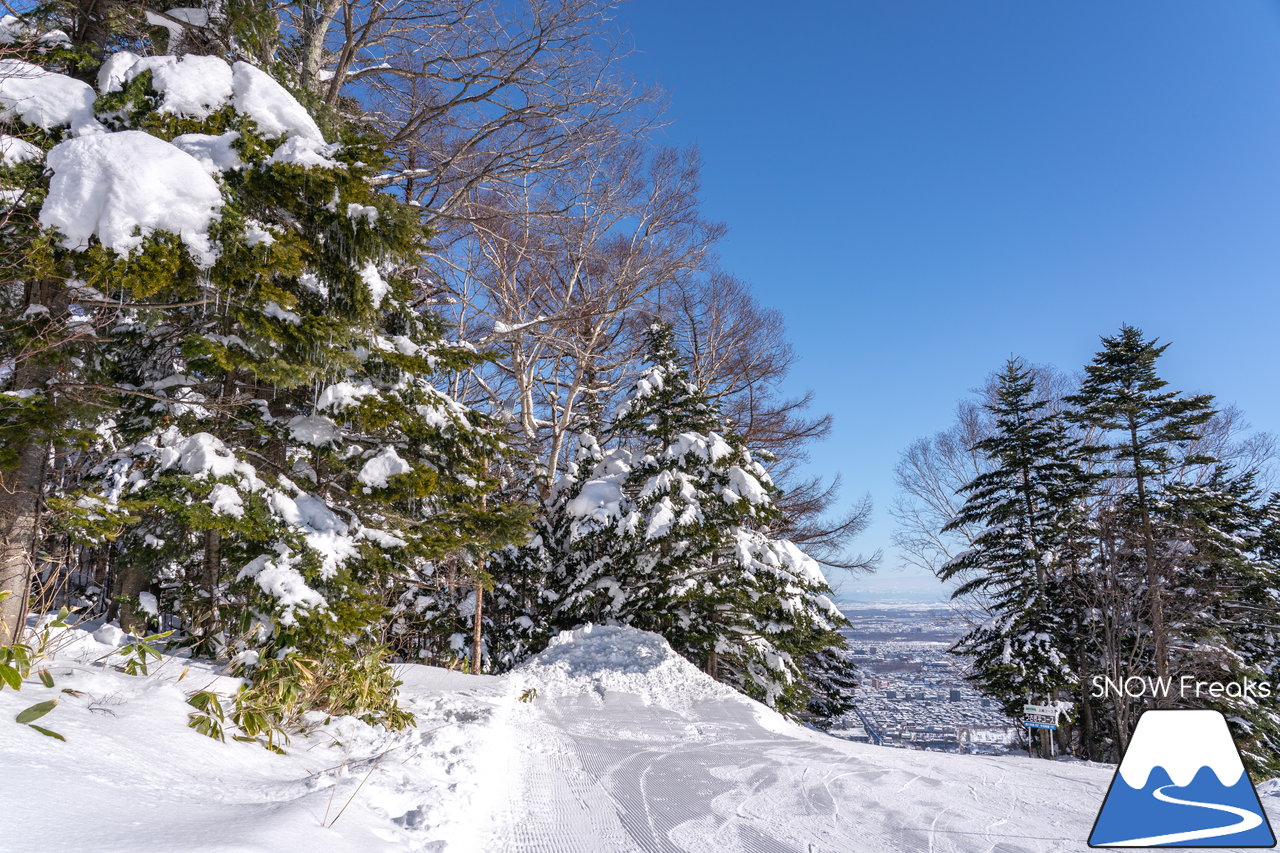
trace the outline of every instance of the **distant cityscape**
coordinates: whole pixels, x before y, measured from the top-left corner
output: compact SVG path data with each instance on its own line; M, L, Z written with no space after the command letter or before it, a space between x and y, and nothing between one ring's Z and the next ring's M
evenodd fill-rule
M1020 730L1016 722L1007 717L995 702L984 697L965 680L966 660L947 651L969 628L965 618L946 604L841 604L853 627L845 632L860 671L860 684L855 693L856 709L834 727L831 734L848 739L908 748L967 752L1002 753L1018 747Z

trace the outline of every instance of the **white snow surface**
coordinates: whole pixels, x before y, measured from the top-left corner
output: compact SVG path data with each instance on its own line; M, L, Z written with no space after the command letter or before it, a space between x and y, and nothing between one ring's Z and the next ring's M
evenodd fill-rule
M116 627L93 624L57 635L53 691L33 679L20 691L0 690L0 783L8 813L21 815L0 840L0 849L109 853L142 850L194 853L626 853L945 853L1053 853L1083 850L1114 768L1083 763L919 752L851 743L797 726L706 677L653 635L622 628L590 627L560 635L545 652L506 676L471 676L413 664L400 668L402 704L416 716L417 728L393 734L348 718L313 717L314 731L293 737L282 756L243 742L218 743L187 728L186 696L200 688L232 692L237 683L202 663L168 657L143 678L110 670L112 651L130 639ZM60 706L38 722L68 738L59 743L11 720L24 707L56 697ZM1258 786L1272 819L1280 814L1280 782Z
M181 135L174 138L171 144L195 158L212 176L225 171L240 169L245 165L232 144L239 138L239 133L234 131L218 135L213 135L194 133Z
M292 438L312 446L320 447L335 443L340 437L340 430L336 422L329 418L322 415L303 416L299 415L290 420L288 424Z
M569 514L578 519L594 521L602 524L607 523L619 517L623 498L622 490L616 479L608 478L590 480L584 483L578 495L568 502L566 509Z
M327 604L324 597L308 585L302 575L294 566L298 558L283 548L275 560L266 555L257 557L240 571L237 580L252 578L263 591L275 599L280 610L279 622L286 625L297 624L297 610L321 609Z
M237 517L242 517L244 513L243 501L239 494L234 487L224 484L215 484L209 496L209 502L213 513Z
M252 491L263 487L252 467L239 461L225 443L211 434L202 432L187 436L174 428L161 435L158 459L160 471L175 467L184 473L200 479L239 476L244 487Z
M128 52L118 52L110 57L99 72L99 90L104 94L121 90L127 83L145 71L152 72L152 86L162 97L161 111L201 119L230 102L235 110L252 118L264 136L296 138L323 146L324 139L314 120L303 106L278 82L268 74L248 63L239 61L231 65L219 57L190 55L181 57L167 56L141 57Z
M239 682L217 675L211 666L174 657L152 665L149 677L131 677L106 667L120 658L93 663L130 639L112 625L110 630L60 632L58 653L50 669L57 683L51 691L32 678L20 691L0 690L0 782L6 813L28 817L0 840L4 853L135 853L405 853L409 851L487 851L473 809L490 815L494 793L481 786L505 773L509 745L494 737L495 722L515 704L498 679L466 676L424 667L406 667L402 704L417 716L418 727L394 734L344 716L325 723L321 714L311 735L293 737L281 756L252 744L216 741L187 728L187 695L205 688L231 694ZM60 743L13 721L15 713L37 702L57 698L59 706L37 722L67 738ZM81 695L61 694L63 687L81 691Z
M82 136L59 143L48 153L47 162L54 175L39 217L40 224L60 230L65 248L85 249L94 235L103 245L119 254L128 254L157 230L178 234L198 263L208 267L217 259L207 232L223 203L219 188L198 160L176 146L140 130Z
M44 155L40 148L21 138L0 134L0 164L11 165L39 159Z
M140 57L125 50L110 56L99 71L99 89L104 94L121 90L128 83L146 71L151 71L152 88L161 95L160 111L187 118L204 119L230 101L234 95L232 69L223 59L212 56L186 55L181 57L164 55L160 56Z
M237 61L232 68L234 92L233 103L236 110L253 118L264 135L269 136L299 137L324 144L323 137L314 120L306 110L279 82L263 71L243 61Z
M208 26L210 17L209 10L195 7L180 7L166 10L162 15L149 10L145 12L147 22L152 25L166 28L169 32L170 42L181 37L187 25L198 28Z
M46 130L69 126L73 134L97 132L101 129L93 114L93 107L96 96L91 86L75 79L17 59L0 59L0 114L7 116L13 115L26 124Z
M328 156L336 151L337 145L331 145L309 138L295 136L289 138L278 147L267 160L267 164L291 164L309 168L333 168L340 165Z
M372 302L375 308L379 307L390 289L390 285L384 280L376 266L371 262L367 262L360 270L361 279L369 290Z
M730 688L704 676L694 666L674 652L663 638L655 634L626 627L587 625L572 631L565 631L551 641L547 649L518 669L514 677L521 682L534 687L540 695L563 698L591 695L606 699L615 694L624 694L639 699L644 705L688 709L695 700L716 699L735 702L739 695ZM759 705L759 713L782 720L775 713Z
M358 384L342 381L326 387L318 397L316 405L317 411L339 411L353 405L358 405L358 401L365 397L378 395L378 389L371 384L367 383Z
M411 465L401 458L394 447L388 446L365 462L357 476L358 480L367 486L375 488L385 488L391 476L408 473L413 470Z

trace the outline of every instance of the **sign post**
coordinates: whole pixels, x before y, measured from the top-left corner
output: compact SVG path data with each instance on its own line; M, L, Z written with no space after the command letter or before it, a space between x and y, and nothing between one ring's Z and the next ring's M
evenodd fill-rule
M1045 705L1025 704L1024 709L1024 726L1032 730L1041 730L1054 733L1058 727L1059 711L1057 705ZM1051 752L1054 748L1053 738L1051 734L1049 740ZM1030 756L1030 732L1028 732L1028 751Z

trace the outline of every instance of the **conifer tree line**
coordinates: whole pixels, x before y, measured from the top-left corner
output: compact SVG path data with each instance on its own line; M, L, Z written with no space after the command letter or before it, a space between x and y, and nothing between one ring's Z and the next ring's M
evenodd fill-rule
M962 405L959 423L946 433L918 442L906 452L897 472L906 497L895 510L902 524L899 542L919 564L932 567L974 611L973 627L952 651L972 657L971 680L1016 718L1025 704L1059 704L1065 713L1054 745L1045 732L1036 746L1045 755L1054 748L1096 760L1118 761L1142 711L1149 708L1218 708L1228 717L1249 765L1267 776L1280 769L1280 720L1274 694L1203 689L1197 695L1194 684L1274 685L1280 672L1280 495L1271 490L1272 440L1244 428L1238 411L1218 408L1211 395L1179 393L1164 378L1160 359L1169 346L1128 325L1109 337L1077 378L1012 359L994 376L981 401ZM1171 683L1134 698L1098 683Z
M820 565L866 568L848 547L867 516L865 503L837 511L839 482L801 476L806 447L831 424L779 390L793 358L779 316L756 303L745 284L715 268L714 245L724 230L699 213L697 155L653 145L661 98L626 78L610 0L482 0L131 2L57 0L13 5L0 26L0 169L4 271L0 298L0 644L17 640L30 613L65 604L138 635L164 631L190 653L226 661L251 684L241 706L291 719L304 704L402 725L387 662L398 659L496 672L519 664L562 630L599 621L656 631L710 675L782 710L830 718L847 711L850 669Z

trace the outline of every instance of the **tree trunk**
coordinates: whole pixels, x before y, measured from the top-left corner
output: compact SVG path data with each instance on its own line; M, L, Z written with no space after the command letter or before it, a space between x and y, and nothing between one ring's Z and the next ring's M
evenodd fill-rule
M320 74L324 64L325 52L325 40L341 5L341 0L326 0L322 3L310 4L302 18L303 24L299 34L303 45L303 61L301 69L301 80L304 86L313 91L319 92L321 83Z
M1127 749L1129 738L1129 723L1128 703L1126 699L1121 698L1116 701L1117 712L1116 719L1117 744L1118 750L1116 757L1117 762L1121 760Z
M112 20L114 16L114 7L120 4L120 0L78 0L72 35L77 42L88 43L93 54L100 57L105 54L105 46L112 33Z
M482 656L482 646L483 604L484 588L482 579L477 579L475 586L475 605L473 629L472 672L477 675L481 672Z
M1087 662L1087 651L1082 647L1080 654L1080 709L1080 734L1081 750L1084 758L1088 760L1095 760L1095 730L1090 695L1090 689L1091 679Z
M220 617L218 594L221 569L221 533L214 529L205 533L205 552L203 564L203 586L208 599L205 626L205 634L212 639L219 627Z
M41 490L47 450L42 436L33 436L30 441L19 449L17 465L9 470L0 471L0 592L10 593L0 604L0 646L18 642L25 620L35 563L34 554L39 521Z
M1130 429L1132 460L1139 508L1143 530L1143 544L1144 564L1151 606L1151 627L1154 646L1156 677L1162 681L1169 677L1169 660L1168 639L1164 612L1163 579L1154 556L1155 536L1146 491L1145 477L1141 473L1142 460L1138 440L1136 424L1130 418ZM1155 708L1167 708L1171 702L1168 696L1157 694L1154 703Z
M1057 755L1064 756L1070 754L1072 740L1071 733L1071 729L1068 725L1062 724L1054 733L1054 739L1056 743L1057 751Z
M10 593L0 604L0 645L18 641L25 620L35 567L35 555L42 499L42 490L49 451L49 435L45 429L31 426L16 431L8 447L13 451L14 465L0 471L0 592ZM47 354L43 357L25 357L16 363L10 390L53 394L49 384L55 375L55 365ZM56 317L64 307L55 284L48 281L35 281L29 287L26 304L44 306Z
M146 589L147 583L146 575L140 567L135 565L129 565L120 571L117 589L112 593L118 608L118 619L121 629L127 633L138 635L146 634L146 617L139 604L140 593Z

